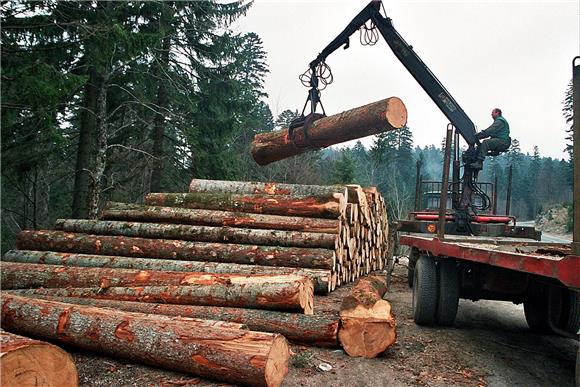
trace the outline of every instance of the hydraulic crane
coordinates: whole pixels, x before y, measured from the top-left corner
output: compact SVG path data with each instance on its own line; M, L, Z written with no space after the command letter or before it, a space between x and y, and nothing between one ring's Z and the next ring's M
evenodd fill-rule
M470 223L475 221L478 211L488 209L474 206L473 196L480 196L489 207L489 198L479 187L477 183L477 177L479 170L471 167L472 163L476 161L478 141L475 125L457 102L407 42L400 35L395 29L390 18L384 16L381 12L382 4L380 0L373 0L358 14L354 18L341 33L324 48L313 61L309 63L308 70L299 77L302 83L310 89L301 116L291 123L289 130L302 126L307 131L308 127L316 120L325 116L324 109L320 100L320 90L332 82L332 74L326 62L328 56L341 47L348 48L351 35L360 30L362 44L374 45L381 34L395 55L443 113L467 143L468 149L464 151L461 158L464 166L461 181L460 199L453 203L454 213L452 217L455 224L454 230L458 233L469 234L474 233ZM324 114L315 113L319 104ZM308 105L310 112L305 115Z

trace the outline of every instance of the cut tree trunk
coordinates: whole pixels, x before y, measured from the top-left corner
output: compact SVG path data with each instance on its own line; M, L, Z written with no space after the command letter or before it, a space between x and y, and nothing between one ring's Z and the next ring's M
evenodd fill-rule
M102 220L115 220L188 224L205 226L261 229L338 234L340 221L331 219L312 218L232 212L215 210L193 209L187 209L175 207L165 207L109 202L101 215Z
M189 192L204 193L231 193L247 195L251 194L284 195L293 196L326 195L336 193L341 193L346 194L344 186L338 185L313 185L289 184L270 182L256 182L236 181L193 179L189 186Z
M220 282L216 279L208 278L206 283L189 284L182 286L150 286L128 287L88 288L69 288L10 290L15 294L34 297L35 294L65 297L108 299L123 301L132 301L189 305L223 306L274 310L295 311L307 314L313 314L313 289L312 282L306 277L300 277L288 276L288 280L267 281L259 277L242 281Z
M21 336L0 330L0 371L2 387L31 386L47 386L51 387L64 386L78 386L78 375L76 367L71 355L55 345Z
M353 288L350 295L344 298L341 307L340 315L341 321L341 328L339 332L339 340L345 351L351 356L361 356L367 358L372 358L384 351L396 341L396 322L392 314L390 302L382 299L387 289L385 276L361 277Z
M260 245L292 247L308 247L334 249L337 235L332 234L289 231L249 229L245 228L215 227L188 225L150 223L73 219L58 219L55 224L55 229L67 232L134 237L174 239L214 243L230 243Z
M310 315L251 309L203 306L178 305L109 300L74 298L58 298L47 296L36 296L40 298L74 304L86 305L109 308L132 312L170 316L177 316L195 318L202 318L239 323L254 331L277 333L281 334L292 342L312 345L316 346L333 348L338 346L338 338L339 320L338 313L329 313Z
M263 386L279 386L288 370L289 349L286 341L282 335L227 328L219 325L213 328L209 323L201 324L197 321L181 318L176 321L155 316L68 304L4 294L2 300L2 327L19 333L57 341L83 349L142 362L151 365L193 374L230 383Z
M57 251L62 252L96 254L137 257L149 257L154 258L227 263L252 264L267 266L302 267L304 268L333 269L335 261L335 254L332 250L316 248L306 248L229 244L195 242L175 240L142 238L132 238L120 236L102 236L54 231L21 231L17 238L17 248L27 250Z
M151 193L146 196L145 201L148 205L181 207L182 208L193 208L215 210L234 211L276 215L334 219L338 219L346 207L346 196L341 193L334 193L318 195L303 195L299 196L277 195L249 195L226 193Z
M315 294L327 294L331 290L331 282L332 274L330 270L250 265L223 263L188 261L170 260L113 256L66 253L45 251L10 250L3 256L3 261L33 264L60 265L64 266L94 268L131 269L161 271L225 274L233 274L250 275L255 274L266 275L284 275L307 276L313 281Z
M268 133L256 135L252 143L251 153L255 161L260 165L264 165L312 150L323 148L335 144L387 131L399 129L407 123L407 114L406 107L398 97L392 97L317 120L307 129L307 137L302 126L294 130L294 139L290 138L288 128Z

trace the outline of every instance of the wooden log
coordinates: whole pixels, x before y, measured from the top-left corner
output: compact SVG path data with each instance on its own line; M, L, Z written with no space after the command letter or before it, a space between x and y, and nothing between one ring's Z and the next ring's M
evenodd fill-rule
M83 254L21 250L10 250L3 256L3 261L34 264L60 265L64 266L96 268L137 269L142 270L188 272L224 274L239 274L248 275L255 274L307 276L313 281L315 294L326 294L334 289L332 285L332 274L330 270L250 265L223 263L188 261L155 259Z
M276 215L334 219L338 219L346 207L346 196L341 193L334 193L322 195L305 195L299 196L277 195L246 195L226 193L150 193L145 198L145 204L159 206L171 206L175 207L244 212Z
M387 289L386 278L382 276L361 277L353 288L350 295L344 298L340 309L341 327L339 334L339 340L345 351L351 356L361 356L367 358L372 358L384 351L396 341L396 322L392 314L390 302L382 299Z
M134 238L119 236L102 236L54 231L21 231L18 236L16 245L18 249L27 250L36 250L109 255L118 256L143 257L196 261L248 264L270 266L297 267L323 269L333 269L335 257L333 251L328 249L228 244L196 242L164 239Z
M34 297L35 294L68 297L106 299L125 301L132 301L189 305L224 306L273 310L294 311L306 314L313 314L313 286L311 281L306 277L287 276L275 281L259 278L227 282L223 282L210 278L204 283L190 284L182 286L149 286L127 287L91 288L45 288L21 290L10 290L15 294Z
M188 209L173 207L147 206L148 205L109 202L99 218L106 220L120 220L146 222L174 223L220 227L228 227L260 229L294 231L305 232L338 234L339 220L328 219L256 214L214 210L194 209Z
M325 195L336 193L342 193L346 195L345 187L341 185L314 185L290 184L271 182L225 181L221 180L193 179L189 185L189 192L206 193L218 193L253 194L280 195L298 196Z
M307 130L307 139L302 127L294 129L294 139L290 138L288 128L263 134L257 134L252 142L251 151L254 160L260 165L264 165L312 150L323 148L335 144L387 131L399 129L407 123L407 114L406 107L398 97L392 97L317 120Z
M288 370L289 349L286 341L282 335L227 328L203 324L183 318L173 321L167 318L63 303L3 294L2 303L2 327L19 333L56 341L83 349L141 362L155 366L193 374L230 383L258 386L279 386Z
M73 359L67 352L56 346L45 342L17 335L0 330L0 371L1 379L0 383L1 387L20 386L78 386L78 373Z
M239 323L254 331L277 333L281 334L292 342L317 346L333 348L338 346L338 338L339 320L338 313L318 313L314 315L309 315L252 309L204 306L178 305L93 299L41 296L36 296L40 298L74 304L111 308L126 311L143 313L206 319Z
M76 219L58 219L55 224L55 228L60 231L104 235L111 235L133 237L157 238L215 243L226 243L294 247L334 248L336 235L332 234L290 231L249 229L245 228L215 227L188 225L149 223Z

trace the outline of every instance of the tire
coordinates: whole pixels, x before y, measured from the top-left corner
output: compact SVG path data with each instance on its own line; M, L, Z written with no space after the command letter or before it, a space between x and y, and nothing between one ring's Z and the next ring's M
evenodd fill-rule
M422 255L418 260L414 270L413 283L413 315L415 323L421 325L433 325L435 321L435 317L437 305L437 297L438 290L436 265L433 259Z
M443 260L438 262L439 283L438 299L436 313L436 320L439 325L445 326L449 326L453 325L457 314L459 299L460 284L459 283L459 271L456 262L452 260Z
M560 324L558 324L558 328L566 331L573 335L577 335L580 329L580 293L569 289L564 289L562 293L562 311L561 315Z
M413 286L414 271L419 254L419 250L416 248L412 247L409 253L408 273L408 282L409 288L412 288Z
M561 327L562 305L563 293L562 289L552 286L540 284L536 284L533 289L527 300L524 301L524 312L526 320L530 329L536 333L553 334L552 325Z

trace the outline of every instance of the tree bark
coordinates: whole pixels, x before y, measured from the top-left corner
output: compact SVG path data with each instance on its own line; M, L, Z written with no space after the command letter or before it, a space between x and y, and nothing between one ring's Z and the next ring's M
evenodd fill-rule
M202 273L253 275L257 274L268 275L283 275L306 276L313 280L315 294L326 294L331 291L332 274L330 270L310 269L236 264L155 259L98 255L76 254L53 252L18 250L11 250L4 254L3 261L31 264L57 265L73 267L124 269L131 269L161 271L168 271Z
M175 207L165 207L109 202L101 214L101 220L116 220L146 222L174 223L207 226L278 230L337 234L341 223L337 220L329 219L313 218L245 213L214 210L194 209L187 209Z
M336 241L336 235L323 233L311 233L292 231L268 230L224 227L215 227L188 225L149 223L117 221L58 219L55 224L55 229L67 232L134 237L174 239L213 243L215 242L274 246L297 247L306 247L334 249Z
M350 295L344 298L340 309L341 327L339 334L339 340L345 351L351 356L361 356L367 358L372 358L384 351L396 341L396 322L391 312L390 302L382 299L387 290L386 280L384 276L361 277L353 288Z
M25 250L33 250L96 254L195 261L200 261L226 263L251 264L267 266L299 267L306 268L326 269L330 270L334 267L335 257L334 251L326 249L229 244L194 242L174 240L139 238L131 238L119 236L103 236L69 233L58 231L22 231L17 238L17 248Z
M313 284L307 277L299 277L289 276L287 280L268 281L258 278L236 281L221 281L209 278L205 283L189 284L181 286L149 286L127 287L91 288L66 288L15 290L10 291L23 296L46 295L65 297L73 297L161 303L192 305L223 306L274 310L295 311L306 314L313 314Z
M340 185L313 185L289 184L270 182L256 182L234 181L198 179L193 179L189 185L189 192L194 193L226 193L246 195L254 194L267 195L307 196L312 195L326 195L336 193L342 193L346 195L345 187Z
M235 211L275 215L310 217L317 218L338 219L346 207L346 197L340 193L336 193L321 195L312 195L298 196L278 195L274 197L270 195L246 195L226 193L153 193L146 196L145 201L148 205L168 206L216 210Z
M402 101L396 97L389 98L331 116L322 118L314 122L307 130L307 138L302 127L294 129L294 141L290 138L288 128L277 131L256 135L252 144L251 152L254 159L259 165L264 165L312 150L323 148L335 144L387 131L399 129L407 123L407 111Z
M90 188L92 183L91 172L93 170L96 152L96 120L97 102L100 90L104 85L104 79L97 71L93 65L89 69L89 77L87 82L84 87L83 106L80 115L80 122L79 139L76 162L72 209L72 217L77 218L87 218L89 214L89 208Z
M83 349L102 353L106 355L134 360L155 366L193 374L230 383L263 386L279 386L288 370L289 348L282 335L248 331L241 329L224 328L220 321L215 328L209 323L201 324L197 321L181 318L176 321L158 316L153 316L28 298L5 294L2 299L2 327L19 333L57 341Z
M58 347L48 343L13 334L0 329L0 374L2 375L1 386L78 386L78 373L72 357L65 351Z
M309 315L252 309L204 306L177 305L94 299L72 298L55 298L48 296L37 296L41 298L74 304L111 308L125 311L170 316L177 316L193 318L203 318L220 321L239 323L254 331L277 333L281 334L292 342L330 348L338 347L338 338L339 320L338 313L329 313Z

